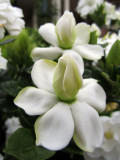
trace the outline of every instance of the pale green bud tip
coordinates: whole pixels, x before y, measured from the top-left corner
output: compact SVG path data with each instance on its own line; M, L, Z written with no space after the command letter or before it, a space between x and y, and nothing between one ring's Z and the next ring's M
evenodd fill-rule
M75 19L73 15L74 14L68 11L65 11L65 13L63 15L58 21L56 25L56 32L59 44L60 47L64 49L67 49L72 48L73 45L76 38L76 29L75 25L76 25Z
M65 55L60 58L58 63L56 67L54 72L53 83L53 87L56 94L58 98L59 98L63 101L70 101L74 100L78 92L82 85L82 80L81 73L74 59L68 55Z

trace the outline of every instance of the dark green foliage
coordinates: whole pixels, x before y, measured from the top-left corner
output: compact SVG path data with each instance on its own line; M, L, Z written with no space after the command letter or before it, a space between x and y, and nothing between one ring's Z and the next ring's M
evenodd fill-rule
M19 129L10 136L6 144L6 147L4 151L5 153L12 156L17 158L19 160L45 160L53 156L55 153L54 151L50 151L42 147L37 147L35 144L35 137L34 132L28 129L22 128Z
M89 44L97 44L97 40L98 36L96 35L96 31L93 31L92 33L91 31Z
M100 5L96 11L95 10L94 14L91 14L88 16L88 21L89 19L89 18L93 20L92 21L96 23L99 27L102 27L105 23L105 19L106 15L104 9L104 4L102 5Z

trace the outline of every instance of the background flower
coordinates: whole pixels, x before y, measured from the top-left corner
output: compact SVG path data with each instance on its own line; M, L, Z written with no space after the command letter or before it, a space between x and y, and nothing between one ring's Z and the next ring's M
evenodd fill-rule
M104 55L102 47L98 45L94 45L88 44L90 39L91 27L85 23L79 23L76 25L75 19L72 13L68 11L66 11L63 15L57 22L56 27L54 24L48 23L44 25L41 26L39 30L40 35L44 38L45 42L46 41L53 46L46 48L41 48L37 47L33 49L31 54L33 61L35 61L44 58L48 59L53 60L65 54L66 50L71 50L73 58L77 54L86 59L93 60L97 60L101 58Z
M22 9L15 7L14 7L10 4L10 0L4 1L5 0L1 0L0 3L0 28L1 36L0 38L3 38L4 37L5 29L7 29L7 30L10 34L14 36L18 35L23 28L24 28L25 24L24 20L20 18L24 17L23 16L23 14Z
M101 116L101 120L103 125L104 131L104 138L102 144L98 149L97 147L93 153L85 153L85 159L88 160L90 158L92 160L98 160L102 159L105 160L111 160L116 159L114 160L119 160L120 156L119 147L120 149L120 112L118 111L114 112L113 112L111 117L103 116Z
M100 6L103 2L103 0L79 0L78 5L77 3L77 8L76 9L78 13L79 13L82 18L87 18L85 17L89 14L91 14L95 12L96 9L97 11L98 6Z

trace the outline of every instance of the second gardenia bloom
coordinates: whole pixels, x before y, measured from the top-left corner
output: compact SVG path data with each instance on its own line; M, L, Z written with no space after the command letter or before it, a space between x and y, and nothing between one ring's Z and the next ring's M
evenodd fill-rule
M91 27L85 23L79 23L76 25L75 19L72 12L66 11L65 12L62 17L58 20L56 25L55 25L51 23L46 23L46 24L41 26L39 30L40 35L44 38L44 40L50 44L51 44L51 47L45 48L41 48L37 47L33 49L31 55L33 59L33 61L35 61L43 58L53 60L63 55L64 55L66 50L71 50L73 51L80 56L86 59L93 60L97 60L101 58L104 54L102 47L101 47L98 45L92 45L88 44L90 39Z
M14 102L17 106L21 108L29 115L40 115L35 123L36 145L39 146L43 146L48 149L53 150L59 150L65 148L73 137L75 142L78 147L86 151L92 152L95 148L100 146L103 138L103 130L101 122L99 117L98 112L102 112L105 108L106 104L106 96L104 91L95 79L82 79L83 68L82 70L83 65L78 63L79 56L77 60L68 55L64 55L59 59L58 64L52 61L48 60L42 60L36 61L34 65L31 73L32 79L34 83L38 88L32 87L26 87L19 93Z

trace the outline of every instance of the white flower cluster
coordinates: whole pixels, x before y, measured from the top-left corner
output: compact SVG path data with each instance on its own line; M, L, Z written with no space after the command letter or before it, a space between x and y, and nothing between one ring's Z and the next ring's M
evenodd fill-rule
M104 14L106 15L105 19L106 19L105 23L106 25L110 25L111 24L111 20L120 20L120 11L118 10L116 10L116 6L108 2L104 2L104 0L79 0L79 1L76 8L77 13L80 14L81 17L85 19L86 19L88 15L93 14L94 14L95 11L97 11L99 6L103 5L104 7Z
M98 6L100 6L103 2L103 0L79 0L76 10L80 15L82 18L86 18L88 14L92 14L93 13L97 10Z
M103 116L102 115L101 120L103 125L104 131L104 138L102 144L98 149L97 147L93 153L90 153L86 152L84 156L85 158L85 160L119 160L120 158L120 111L117 111L112 113L111 117Z
M114 33L110 35L109 31L103 38L98 38L98 44L103 45L107 46L104 48L106 56L107 56L110 51L111 47L112 47L116 40L120 40L120 32L119 30L118 34Z
M105 7L106 21L106 25L110 25L111 24L111 20L120 20L120 14L119 10L116 10L116 6L108 2L106 2L104 3Z
M0 0L0 39L2 39L3 38L5 33L5 28L9 33L9 34L14 36L18 35L23 28L24 28L25 24L25 23L23 19L20 19L24 16L23 15L22 9L15 7L12 6L10 2L10 0Z

